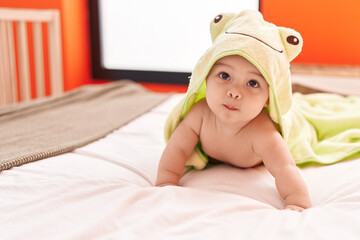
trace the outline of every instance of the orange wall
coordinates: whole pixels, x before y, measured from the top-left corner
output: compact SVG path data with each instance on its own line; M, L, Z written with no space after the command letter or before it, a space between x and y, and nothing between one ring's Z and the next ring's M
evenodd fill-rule
M69 90L90 82L91 78L90 61L89 33L87 6L87 0L9 0L0 0L0 7L21 8L48 9L59 9L61 13L62 48L63 52L64 84L65 90Z
M299 63L304 63L327 64L340 65L344 64L349 65L360 65L360 0L347 0L343 1L335 0L291 0L287 1L281 0L261 0L261 9L265 20L272 22L278 25L296 29L302 36L304 41L303 52L293 61Z
M304 41L303 52L293 61L298 63L348 65L360 65L360 15L357 13L360 8L360 0L348 0L344 1L332 0L293 0L289 1L277 0L261 0L261 9L265 19L278 25L293 28L302 34ZM61 13L64 76L65 90L71 89L87 83L91 82L90 46L87 4L87 0L0 0L0 7L29 8L48 9L46 8L59 9Z
M65 51L66 60L65 64L66 68L64 70L68 77L67 88L70 89L91 81L90 44L89 24L88 15L88 7L87 0L62 0L62 6L63 18L62 22L64 26L63 38L66 52Z

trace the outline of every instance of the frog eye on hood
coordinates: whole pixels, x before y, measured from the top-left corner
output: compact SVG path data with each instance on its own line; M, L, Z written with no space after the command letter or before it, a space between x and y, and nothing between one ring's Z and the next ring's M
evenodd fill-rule
M214 19L214 23L216 23L220 22L223 17L223 16L224 15L221 14L217 15Z
M236 14L234 13L220 13L222 14L218 14L215 18L214 17L210 23L210 29L212 41L214 41L217 36L222 32L225 26L232 18L236 16Z
M298 45L300 42L298 38L295 36L292 35L288 36L286 40L287 40L288 43L294 45Z
M281 27L279 27L279 31L285 50L286 55L289 62L293 60L300 52L302 48L303 42L301 35L299 33L292 29Z

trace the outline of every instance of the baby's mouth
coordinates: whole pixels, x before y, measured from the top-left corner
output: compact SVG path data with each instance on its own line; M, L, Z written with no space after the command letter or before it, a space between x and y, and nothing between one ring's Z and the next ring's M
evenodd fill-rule
M238 110L238 109L232 106L224 104L224 107L229 110L231 111L235 111Z

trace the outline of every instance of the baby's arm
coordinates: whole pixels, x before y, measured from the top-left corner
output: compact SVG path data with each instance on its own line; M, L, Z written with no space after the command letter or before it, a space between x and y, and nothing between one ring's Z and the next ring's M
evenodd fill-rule
M193 151L197 143L199 138L199 134L201 123L201 116L199 107L194 107L180 123L171 136L167 145L161 157L158 169L158 173L156 182L156 186L175 185L179 185L179 180L183 172L185 165L186 161Z
M270 129L265 129L264 137L260 139L256 145L256 149L260 154L263 160L265 166L274 177L275 179L276 186L280 195L285 200L285 208L299 211L311 207L311 203L307 187L294 161L292 156L280 134L276 131Z

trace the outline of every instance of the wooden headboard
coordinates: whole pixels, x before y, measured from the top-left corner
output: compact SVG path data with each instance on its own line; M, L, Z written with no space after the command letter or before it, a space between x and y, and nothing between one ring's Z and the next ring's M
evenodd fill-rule
M0 8L0 106L12 104L22 101L27 101L33 98L38 98L47 95L60 95L63 91L63 77L62 54L60 20L60 14L58 10L13 9L7 8ZM46 88L51 89L46 95Z

